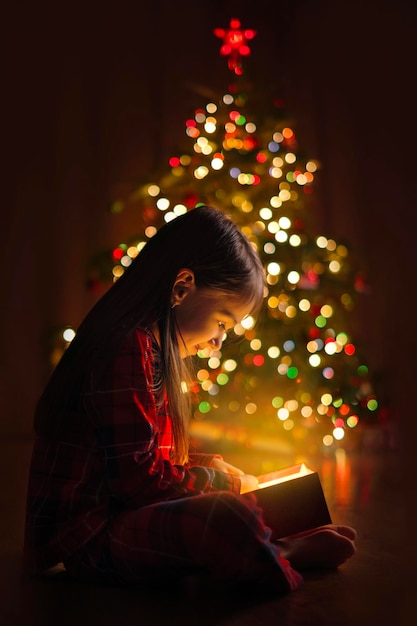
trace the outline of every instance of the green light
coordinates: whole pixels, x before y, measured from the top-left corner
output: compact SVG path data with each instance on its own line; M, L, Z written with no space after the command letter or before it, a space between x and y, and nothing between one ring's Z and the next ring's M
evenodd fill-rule
M235 123L240 126L244 125L246 122L246 118L242 115L238 115L240 116L235 119Z
M272 399L272 404L274 408L279 408L283 405L284 401L282 397L277 396Z
M367 408L371 411L375 411L378 407L378 403L376 399L370 399L367 403Z
M320 328L324 328L326 326L327 322L326 318L324 316L320 315L316 317L315 322L316 326Z
M295 379L298 375L298 370L296 367L292 366L293 367L289 367L287 373L287 377L291 379Z
M218 384L221 385L225 385L229 382L229 378L227 374L223 373L222 373L218 375L216 379Z
M368 373L368 367L365 365L360 365L357 370L359 376L365 377Z
M203 402L200 402L199 407L198 407L200 412L203 413L207 413L211 410L211 406L209 402L205 401L201 401Z

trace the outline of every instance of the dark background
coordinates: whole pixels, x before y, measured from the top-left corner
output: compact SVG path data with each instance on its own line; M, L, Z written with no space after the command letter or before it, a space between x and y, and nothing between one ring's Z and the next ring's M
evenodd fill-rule
M227 27L232 16L240 18L244 28L255 28L258 33L251 45L252 54L244 66L260 87L277 83L294 119L299 141L307 155L323 164L314 198L317 233L348 240L362 262L371 290L358 312L360 339L384 401L390 405L391 415L412 452L416 380L414 358L416 346L415 269L416 103L412 95L416 69L416 10L413 2L398 1L336 2L330 0L203 2L157 0L153 2L51 3L17 3L4 15L5 47L3 77L3 154L5 158L1 226L4 297L1 326L2 373L0 437L31 436L33 407L49 372L47 338L50 330L70 323L76 327L95 300L85 287L87 265L93 254L135 233L135 215L130 210L114 217L107 211L112 201L128 194L138 180L147 177L183 139L184 121L196 106L207 103L210 92L224 94L231 75L219 53L220 41L212 33L214 27Z

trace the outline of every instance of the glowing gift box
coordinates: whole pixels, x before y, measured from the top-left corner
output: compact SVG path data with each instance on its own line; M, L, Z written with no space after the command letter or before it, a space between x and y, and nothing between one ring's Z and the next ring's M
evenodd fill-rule
M332 522L318 474L302 463L287 468L262 475L257 477L259 484L258 488L252 492L256 497L258 504L264 511L264 520L267 526L272 529L272 540L315 528Z

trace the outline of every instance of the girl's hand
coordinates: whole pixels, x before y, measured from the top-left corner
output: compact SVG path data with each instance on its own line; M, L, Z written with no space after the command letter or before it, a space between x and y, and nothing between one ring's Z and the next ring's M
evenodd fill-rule
M243 471L237 468L221 459L215 458L211 462L210 466L214 469L218 470L227 474L231 474L239 476L245 475Z
M211 467L215 469L223 472L227 474L235 475L239 477L241 482L240 495L258 488L258 481L255 476L246 474L241 470L228 463L221 459L214 458L211 463Z
M240 477L241 483L240 494L243 494L254 490L258 488L258 480L255 476L246 474L241 476Z

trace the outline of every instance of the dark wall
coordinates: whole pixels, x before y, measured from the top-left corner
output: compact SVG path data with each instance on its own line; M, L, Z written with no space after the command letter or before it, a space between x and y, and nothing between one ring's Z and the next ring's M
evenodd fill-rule
M2 308L2 433L30 433L34 404L48 373L46 338L50 329L68 323L77 325L95 300L85 288L86 266L92 254L125 238L134 228L135 216L128 212L112 217L107 209L112 200L126 193L182 140L184 121L195 106L208 100L197 92L202 87L222 92L229 78L224 59L219 56L219 40L211 33L215 26L227 27L231 16L240 17L244 27L257 29L248 66L260 83L276 81L296 121L299 139L308 155L323 163L315 203L317 229L328 235L349 240L367 272L372 291L361 309L361 337L387 400L408 427L409 389L414 383L413 356L416 346L414 301L416 239L412 221L415 209L415 105L411 93L416 61L414 4L403 1L335 2L328 0L237 2L156 2L83 4L19 4L4 20L8 36L3 120L7 131L5 181L5 194L1 221L5 299Z

